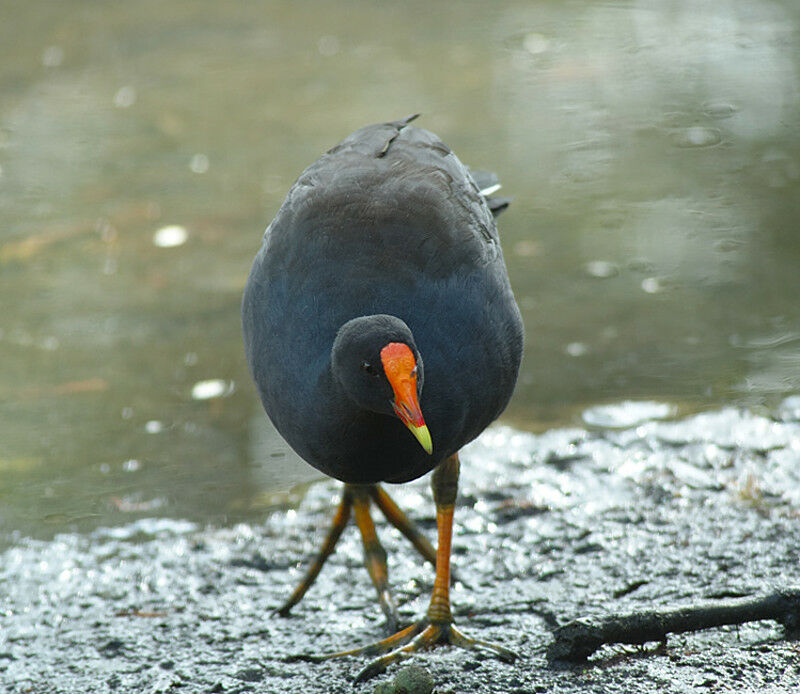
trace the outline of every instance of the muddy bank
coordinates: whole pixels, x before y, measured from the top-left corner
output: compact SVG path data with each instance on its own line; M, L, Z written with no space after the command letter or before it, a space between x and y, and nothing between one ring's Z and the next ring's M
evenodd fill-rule
M575 618L758 593L800 582L800 410L791 399L771 418L728 409L674 422L643 421L623 429L564 429L537 436L495 428L464 452L453 560L460 579L453 592L455 616L466 633L508 645L524 656L513 666L446 647L420 654L414 661L432 674L436 692L579 692L790 691L800 684L800 642L786 638L780 625L766 621L669 637L666 647L605 646L584 665L552 669L544 657L554 626ZM397 672L354 687L351 680L366 660L353 658L317 665L292 661L290 655L366 644L383 636L383 620L361 560L361 543L351 527L315 585L288 620L269 614L290 592L328 523L339 490L333 482L314 485L297 511L274 514L259 525L204 529L180 520L146 520L85 535L62 535L50 543L20 538L0 558L0 690L12 692L370 692ZM389 555L390 580L404 619L410 621L424 611L434 575L402 538L383 524L378 528ZM436 525L426 479L389 490L433 538Z

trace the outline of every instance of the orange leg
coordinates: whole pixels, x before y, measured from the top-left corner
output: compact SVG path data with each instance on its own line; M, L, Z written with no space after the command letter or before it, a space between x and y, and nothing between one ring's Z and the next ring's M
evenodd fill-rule
M364 551L365 566L376 589L381 608L385 615L390 632L398 629L399 619L396 605L388 589L388 574L385 551L378 539L370 513L371 500L380 509L389 522L408 538L423 557L435 563L435 549L384 490L376 485L350 485L346 484L331 527L320 550L300 583L290 597L276 612L286 617L292 608L299 602L316 579L325 562L332 553L349 519L352 512L361 535Z
M369 492L373 500L388 521L405 536L425 559L435 566L436 562L436 552L429 540L425 537L383 489L376 485L369 488Z
M378 594L379 603L386 617L391 631L397 630L399 623L399 617L396 605L388 589L388 578L387 555L378 538L375 529L370 513L370 494L366 488L353 487L353 504L355 520L361 535L364 551L364 559L367 570Z
M356 681L363 681L382 673L389 665L404 660L419 651L442 642L463 648L488 651L507 662L512 662L518 656L513 651L489 642L472 639L459 632L454 626L450 606L450 560L454 507L457 490L459 467L459 458L455 455L441 463L434 473L432 481L433 493L437 508L438 546L436 557L436 575L430 604L426 616L411 626L384 640L366 647L332 654L330 658L348 655L384 654L370 662L357 676Z
M290 597L276 612L282 616L288 616L291 608L299 602L316 579L325 562L332 553L349 519L353 501L352 491L345 486L342 498L335 514L331 528L323 543L321 548L302 580Z

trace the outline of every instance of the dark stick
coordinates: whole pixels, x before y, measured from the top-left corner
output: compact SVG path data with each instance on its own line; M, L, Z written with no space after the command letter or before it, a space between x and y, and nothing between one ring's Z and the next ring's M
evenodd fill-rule
M654 641L664 641L668 633L679 633L732 624L771 619L780 622L789 632L800 628L800 588L786 588L761 597L735 599L673 609L646 611L622 615L613 615L595 620L574 620L554 630L554 641L548 646L547 655L549 662L558 661L582 662L604 644L616 643L639 644Z

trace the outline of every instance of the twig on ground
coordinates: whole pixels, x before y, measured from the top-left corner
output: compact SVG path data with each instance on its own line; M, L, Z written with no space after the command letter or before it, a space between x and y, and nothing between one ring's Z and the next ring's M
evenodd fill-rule
M734 599L679 608L646 611L620 615L613 615L594 620L578 619L557 628L554 632L554 640L547 649L547 657L550 662L559 661L582 662L603 645L612 643L641 644L654 641L664 641L669 633L680 633L727 625L763 620L776 620L789 631L800 629L800 587L781 589L762 597Z

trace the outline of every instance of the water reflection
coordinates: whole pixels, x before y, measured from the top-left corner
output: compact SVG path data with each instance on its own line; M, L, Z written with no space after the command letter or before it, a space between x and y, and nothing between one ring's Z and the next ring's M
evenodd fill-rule
M789 222L798 211L797 195L765 195L765 187L788 179L799 148L786 126L798 113L797 46L789 38L798 10L788 4L758 4L757 18L741 3L723 2L698 10L685 4L640 2L588 7L577 23L554 7L514 8L506 20L535 28L535 33L518 32L510 42L508 59L497 65L514 76L501 82L506 152L529 185L519 204L540 241L535 257L517 260L516 287L522 287L526 324L535 338L527 353L538 365L525 372L525 402L546 403L545 409L565 400L621 398L632 392L699 402L746 393L748 403L763 403L763 393L777 390L741 374L746 365L730 353L727 337L739 327L758 334L772 319L798 324L798 312L787 299L796 288L797 241L771 239L778 218ZM574 267L582 262L591 276L611 279L594 287L575 275ZM768 171L761 165L766 152L793 151ZM575 356L577 347L586 360L554 365L554 355ZM797 377L783 369L783 392L797 387ZM775 263L775 252L787 252L792 259Z
M422 125L438 132L469 163L498 171L514 206L500 221L507 257L528 330L527 351L520 386L505 420L531 430L576 420L588 407L632 399L656 401L684 412L724 403L770 406L800 389L800 313L796 222L800 217L800 142L795 125L800 114L800 9L795 2L716 2L708 7L686 2L415 4L412 11L392 4L355 3L348 12L328 3L224 7L212 2L103 6L70 0L47 7L18 5L0 28L0 396L0 534L16 529L43 534L157 513L207 522L254 518L284 499L272 494L315 475L290 452L263 418L243 363L238 311L241 290L262 230L300 170L345 134L365 123L422 111Z

